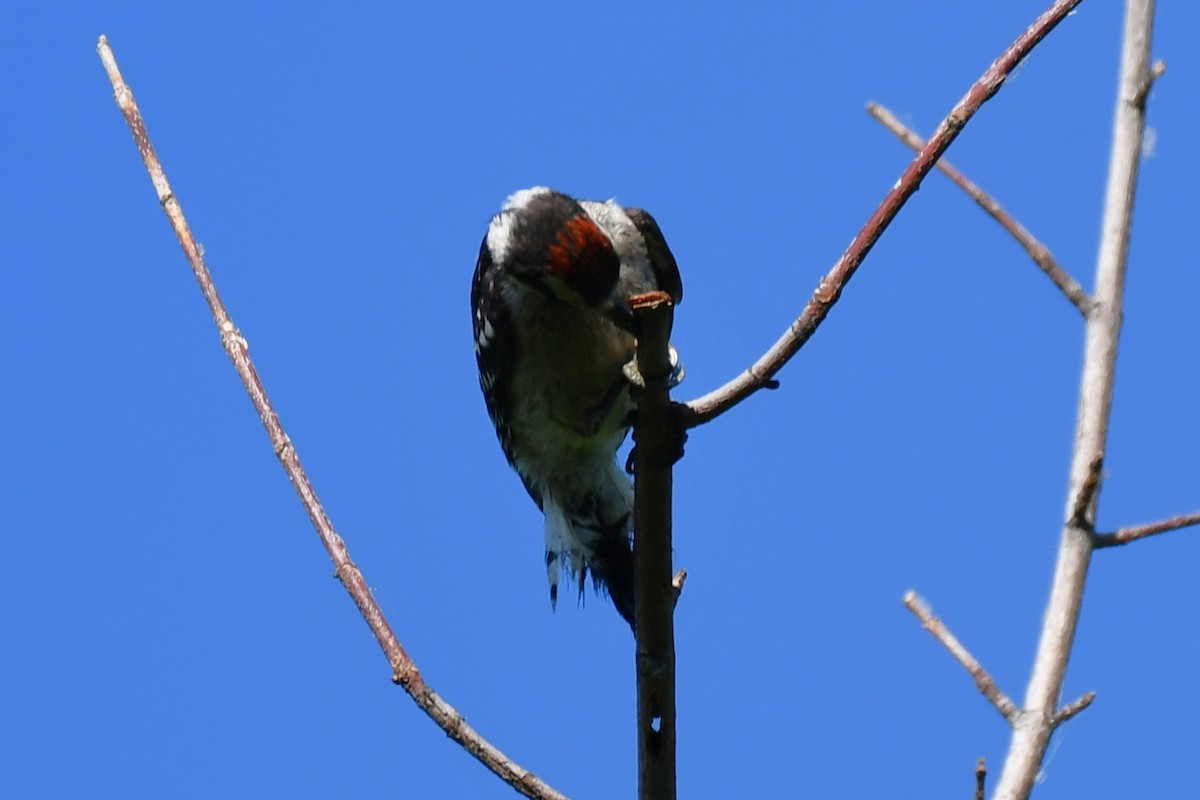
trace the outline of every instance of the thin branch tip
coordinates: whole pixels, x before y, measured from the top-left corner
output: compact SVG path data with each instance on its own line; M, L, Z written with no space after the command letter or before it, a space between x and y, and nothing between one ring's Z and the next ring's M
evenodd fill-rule
M1001 206L999 202L946 160L942 159L937 162L937 168L969 196L993 219L1012 236L1041 270L1086 319L1095 302L1074 278L1057 263L1048 247L1036 238ZM919 152L926 146L926 141L906 126L886 107L877 103L869 103L867 112L910 148Z
M686 581L688 574L686 569L680 569L673 577L671 583L672 605L673 609L676 608L681 597Z
M677 595L681 593L685 585L688 575L688 571L685 569L680 569L675 574L672 580L672 585Z
M1055 715L1051 723L1052 727L1057 727L1080 713L1091 705L1096 697L1096 691L1089 691L1075 701L1061 708Z
M1020 713L1020 709L1016 705L998 686L990 674L932 611L927 603L915 591L911 590L904 595L903 603L919 620L924 628L948 651L971 676L977 688L1010 725L1014 725Z
M1160 534L1200 525L1200 512L1180 515L1153 523L1121 528L1111 533L1095 534L1093 538L1093 543L1096 548L1106 548L1123 545L1146 538Z

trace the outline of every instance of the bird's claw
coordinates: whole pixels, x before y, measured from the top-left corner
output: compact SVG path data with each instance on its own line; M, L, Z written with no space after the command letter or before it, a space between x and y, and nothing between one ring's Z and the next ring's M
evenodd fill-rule
M682 413L686 406L678 403L672 402L668 410L671 420L669 427L670 440L661 457L654 459L649 466L659 468L668 467L678 462L685 453L685 446L688 436L687 431L682 420ZM638 446L635 442L626 460L625 467L626 474L634 475L637 456Z
M672 389L678 386L686 376L686 370L680 359L677 351L673 346L669 346L669 357L672 369L668 381L668 389ZM623 365L622 370L627 381L638 389L644 389L646 384L638 368L637 357Z

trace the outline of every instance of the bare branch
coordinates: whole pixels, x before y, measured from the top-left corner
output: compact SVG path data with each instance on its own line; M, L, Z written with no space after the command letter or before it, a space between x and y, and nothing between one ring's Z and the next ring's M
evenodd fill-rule
M1085 694L1072 703L1061 708L1054 716L1051 722L1052 727L1057 727L1070 719L1090 706L1095 699L1096 694L1093 690Z
M1057 0L988 68L944 119L926 145L901 176L836 263L822 279L801 313L775 344L746 371L725 385L686 404L685 426L692 427L708 422L770 383L773 377L813 334L837 301L843 289L884 231L938 160L982 105L998 92L1011 72L1082 0Z
M1078 528L1090 529L1091 522L1095 517L1095 508L1102 479L1102 471L1104 456L1103 452L1096 452L1088 463L1085 478L1077 493L1070 513L1068 517L1068 524Z
M921 622L924 628L938 640L970 674L979 690L1010 724L1014 724L1019 712L1015 704L997 685L992 677L949 630L939 618L935 616L925 601L912 590L904 596L903 603Z
M964 191L988 214L1017 240L1036 264L1078 310L1086 317L1092 301L1081 285L1057 263L1049 249L1016 220L992 197L943 158L937 162L937 168ZM887 128L909 147L919 152L926 146L925 141L905 126L885 107L877 103L867 103L868 114Z
M1093 546L1092 535L1097 511L1099 478L1098 457L1105 452L1112 400L1133 209L1145 125L1144 100L1150 69L1150 50L1154 0L1127 0L1120 74L1111 156L1093 298L1095 305L1087 317L1085 350L1074 449L1056 567L1021 717L1015 728L996 794L997 800L1025 800L1029 797L1053 730L1061 691L1078 622Z
M986 764L984 757L980 756L977 761L975 769L976 785L975 796L975 800L984 800L985 794L985 781L987 773Z
M1122 545L1151 536L1200 524L1200 512L1195 512L1174 517L1154 523L1121 528L1111 533L1097 534L1093 540L1095 548L1104 548Z
M669 380L672 371L668 343L673 320L672 298L663 291L633 297L631 305L638 325L637 363L646 387L639 393L637 421L634 430L635 452L634 528L635 610L638 728L639 800L676 800L676 736L674 607L686 573L680 573L677 586L672 577L672 467L679 454L684 433L669 397Z
M273 407L248 354L248 345L224 308L212 278L157 157L130 88L124 82L106 37L101 35L97 50L114 89L115 99L131 131L160 202L167 215L213 315L222 343L247 391L280 462L297 493L335 567L335 573L359 609L391 666L393 681L402 686L422 710L454 740L500 778L526 797L542 800L566 800L564 796L507 757L468 725L460 713L438 696L424 681L419 671L397 639L361 573L350 558L347 548L326 514Z

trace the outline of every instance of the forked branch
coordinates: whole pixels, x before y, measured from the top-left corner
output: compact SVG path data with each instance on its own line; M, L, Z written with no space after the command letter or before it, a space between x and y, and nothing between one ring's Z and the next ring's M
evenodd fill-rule
M743 373L723 386L686 404L685 426L693 427L710 421L759 390L772 385L774 376L813 334L837 301L843 289L877 241L938 160L982 105L998 92L1011 72L1082 0L1058 0L1000 55L954 107L888 193L839 259L821 281L799 316L770 349Z
M906 608L920 620L924 628L934 636L969 673L980 691L1006 720L1011 726L1016 720L1019 710L1015 703L1000 689L992 677L932 611L922 598L910 590L905 596L903 601Z
M1095 548L1104 548L1118 546L1152 536L1200 524L1200 512L1194 513L1181 515L1157 522L1143 525L1124 527L1110 533L1098 534L1094 537Z
M984 211L1013 236L1036 264L1075 307L1086 317L1092 301L1080 284L1057 263L1049 249L1014 218L991 196L946 160L942 159L937 162L937 168L972 198ZM917 134L906 127L885 107L877 103L868 103L867 110L869 114L887 128L911 149L919 152L927 145Z
M1016 725L996 792L997 800L1024 800L1029 797L1056 723L1064 717L1057 707L1079 619L1088 570L1095 545L1093 540L1101 477L1100 466L1105 451L1112 404L1117 351L1123 311L1124 287L1138 173L1144 134L1146 89L1153 83L1150 55L1154 0L1127 0L1117 102L1092 309L1088 315L1074 448L1057 561L1038 646L1020 717Z

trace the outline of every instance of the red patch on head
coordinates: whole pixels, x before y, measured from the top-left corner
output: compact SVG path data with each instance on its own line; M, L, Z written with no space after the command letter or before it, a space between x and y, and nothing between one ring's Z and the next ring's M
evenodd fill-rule
M547 271L590 304L598 303L614 286L619 276L620 263L609 239L589 216L579 215L566 220L559 228L556 239L548 248L546 264Z

